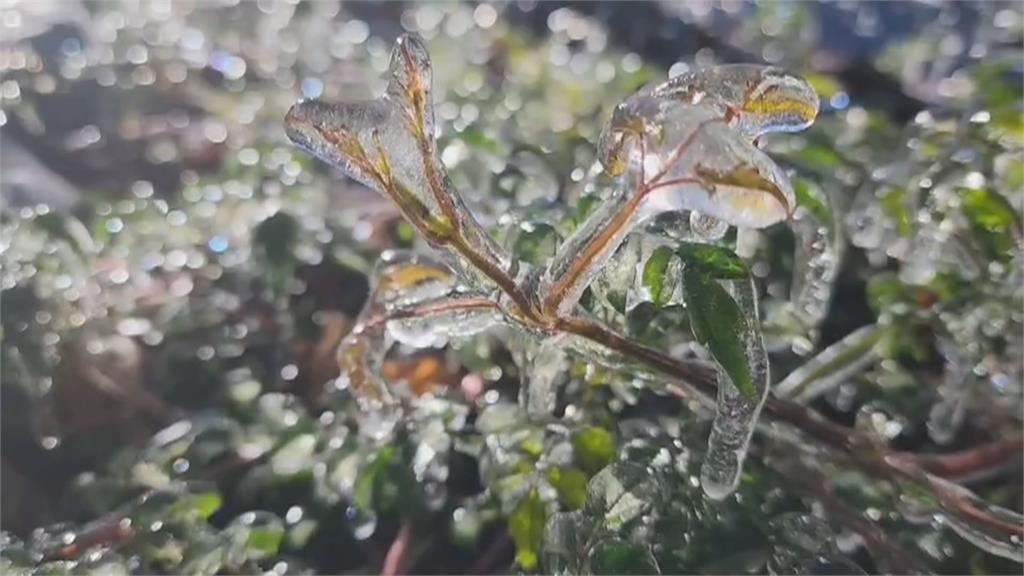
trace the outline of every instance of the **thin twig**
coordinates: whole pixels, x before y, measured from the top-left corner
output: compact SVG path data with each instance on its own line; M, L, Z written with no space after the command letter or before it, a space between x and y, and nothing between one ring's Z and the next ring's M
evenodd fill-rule
M387 551L381 571L381 576L398 576L404 573L405 565L408 554L411 548L412 528L411 520L406 519L402 524L394 540Z
M943 478L954 479L982 473L991 469L1004 467L1015 459L1021 458L1024 447L1024 436L1017 436L1009 439L986 444L958 452L946 454L918 454L906 452L896 453L900 458L912 462L921 469Z

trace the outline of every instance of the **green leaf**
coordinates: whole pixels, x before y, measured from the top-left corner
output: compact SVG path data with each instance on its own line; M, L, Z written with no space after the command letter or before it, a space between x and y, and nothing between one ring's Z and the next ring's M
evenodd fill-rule
M528 494L517 506L509 517L509 532L515 544L516 550L516 562L525 569L532 570L538 566L538 556L543 540L543 535L547 514L546 508L536 489L532 489Z
M742 394L748 398L754 398L756 395L742 339L747 326L740 307L716 280L703 274L699 269L688 266L684 271L684 297L690 317L691 328L696 339L705 346Z
M832 169L844 164L843 160L833 149L819 145L811 144L793 154L794 158L825 169Z
M683 259L687 269L697 270L703 275L714 278L731 279L748 278L748 271L744 262L733 252L727 248L707 244L693 243L683 243L676 250L677 254Z
M817 221L831 229L834 227L834 222L832 212L820 188L814 183L805 179L795 178L792 181L793 188L797 205L806 208Z
M284 535L284 531L282 527L277 525L268 525L266 526L254 527L250 529L246 544L249 549L257 551L266 556L276 554L279 548Z
M628 575L661 574L656 561L647 547L643 545L619 540L612 540L599 543L592 551L590 555L590 565L591 573L598 575L614 575L619 574Z
M561 467L554 467L549 470L547 476L548 480L557 491L560 501L569 509L580 509L585 502L588 477L584 472L577 468Z
M669 263L673 254L671 249L666 246L662 246L655 250L645 264L642 274L642 282L644 287L650 292L651 300L656 306L663 306L668 299L668 291L664 289L665 278Z
M581 430L574 435L572 442L576 460L580 467L589 474L593 474L611 463L616 455L616 449L613 437L606 429L598 427L588 427Z
M1018 224L1014 210L1007 200L997 193L988 189L970 188L961 188L960 192L963 197L962 210L974 230L980 237L990 257L996 257L1005 258L1013 246L1013 240L1010 233Z
M910 217L904 202L904 198L906 194L905 189L893 187L879 195L880 205L884 212L895 222L897 231L900 236L908 236L910 233Z
M222 499L219 493L215 492L203 492L195 495L192 500L192 507L201 519L206 520L222 506Z
M527 222L522 224L522 230L516 239L513 248L513 253L520 259L531 264L542 264L553 256L562 239L551 225L544 223Z
M395 450L392 445L383 447L374 459L360 474L355 484L353 498L353 502L358 507L366 511L371 510L374 502L374 488L377 483L378 477L388 465L390 461L394 456Z
M260 223L255 229L253 241L271 265L278 266L289 264L293 260L292 253L294 245L298 238L299 225L295 218L284 212L278 212Z

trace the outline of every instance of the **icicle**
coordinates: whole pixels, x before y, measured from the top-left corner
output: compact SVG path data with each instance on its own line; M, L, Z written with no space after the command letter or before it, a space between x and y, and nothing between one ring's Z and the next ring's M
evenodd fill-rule
M971 387L975 380L971 372L971 367L960 351L957 344L946 338L939 338L937 346L945 361L943 380L938 389L938 399L930 408L927 424L928 433L932 440L939 444L947 444L952 441L962 425L965 413L965 406Z
M718 392L715 416L708 442L708 450L701 468L701 483L705 494L712 499L721 500L733 492L738 485L749 442L768 392L769 374L768 360L761 333L758 306L752 279L723 282L744 313L747 328L743 337L751 377L756 393L754 398L745 397L732 382L723 368L718 371Z
M793 399L801 403L807 403L864 370L878 359L878 351L876 347L882 332L877 325L873 324L858 329L819 353L790 374L781 382L773 387L773 393L776 397Z
M548 338L531 347L527 356L527 362L524 366L524 376L520 391L520 403L531 418L542 418L551 416L554 412L557 404L557 389L561 379L566 376L569 364L561 338Z
M831 300L834 282L839 270L842 241L830 227L798 212L798 217L794 218L792 226L797 240L794 271L794 278L790 299L790 305L805 328L809 342L813 345L817 340L817 328L826 315L828 306Z

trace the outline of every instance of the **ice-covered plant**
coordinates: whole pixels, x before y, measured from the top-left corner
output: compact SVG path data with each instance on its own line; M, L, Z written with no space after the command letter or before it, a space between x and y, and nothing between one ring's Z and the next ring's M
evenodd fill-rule
M704 382L710 374L700 361L676 359L631 341L590 316L580 304L581 296L626 238L660 214L675 213L689 218L681 240L666 244L682 261L682 292L693 334L717 363L717 413L702 474L704 491L713 498L725 498L737 485L747 445L768 390L768 363L761 333L757 297L745 264L720 242L730 226L758 229L788 219L797 203L787 175L751 141L766 132L801 130L812 123L817 113L818 97L807 82L776 69L749 65L723 66L681 75L637 93L618 106L599 143L600 161L612 190L544 265L533 266L509 256L479 224L452 185L436 152L430 62L425 48L415 36L403 36L393 52L386 95L369 102L330 104L312 100L296 104L287 115L288 134L295 143L390 198L441 257L438 263L417 256L391 256L379 267L373 292L358 325L338 352L344 377L375 402L392 403L396 395L380 379L380 361L393 340L418 348L502 325L525 361L522 397L529 411L539 415L554 410L553 384L565 351L574 350L621 368L620 360L639 361L641 370L662 364L684 380Z
M835 225L823 194L804 185L795 191L785 172L755 144L764 133L801 131L815 121L819 97L806 81L773 68L748 65L723 66L689 72L636 92L616 108L598 143L599 164L592 171L603 194L587 198L573 215L568 238L528 225L512 238L546 246L520 259L479 223L450 181L436 149L437 128L431 102L431 66L425 48L415 36L403 36L392 53L387 91L378 100L332 104L314 100L297 103L287 114L287 134L298 145L391 199L432 248L429 254L389 253L378 267L365 308L339 350L340 386L352 389L365 415L398 417L417 400L404 386L387 382L382 373L383 358L396 343L414 348L434 347L488 330L500 336L520 364L522 407L534 422L549 422L558 402L557 384L574 359L632 376L640 383L714 407L714 419L698 482L709 498L720 501L737 489L749 443L764 405L773 421L796 426L764 428L779 447L815 455L811 460L767 458L780 473L825 474L836 465L856 465L862 472L920 491L964 537L1008 557L1020 556L1015 514L986 504L968 491L929 474L914 457L886 452L866 434L829 423L797 402L768 396L769 369L755 284L745 263L736 253L750 231L782 222L791 223L798 240L797 276L782 323L795 321L804 352L825 312L836 271ZM633 333L623 312L647 302L663 311L668 304L682 305L692 338L689 344L663 350ZM505 509L523 566L535 566L540 536L535 524L546 516L535 485L527 485ZM558 447L561 443L557 426L544 432L518 431L518 443ZM869 539L869 547L901 570L915 569L882 539ZM575 541L581 521L593 530L592 520L576 519L568 537L564 523L553 518L548 535ZM605 479L588 489L588 502L623 481L609 468ZM496 407L482 414L476 426L485 432L495 419L508 429L510 416L495 416ZM562 492L567 480L551 463L544 484ZM805 486L845 512L829 492L805 477ZM624 498L621 485L607 497ZM829 360L827 352L809 366Z

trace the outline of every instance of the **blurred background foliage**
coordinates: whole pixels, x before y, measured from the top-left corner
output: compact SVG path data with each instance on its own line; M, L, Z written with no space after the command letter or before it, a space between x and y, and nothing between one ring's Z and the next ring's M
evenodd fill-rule
M335 350L367 297L368 273L382 251L421 243L386 202L288 145L280 121L295 98L359 99L380 93L391 40L404 29L424 35L432 55L441 158L474 211L523 260L542 263L600 199L592 176L596 138L612 107L647 81L719 62L768 62L805 74L822 96L822 114L808 132L760 142L791 173L802 204L835 235L841 265L819 340L805 338L783 311L800 249L791 229L779 226L738 240L761 288L775 380L827 418L870 434L884 450L961 454L1002 441L1000 458L956 468L950 476L1006 510L1021 511L1022 281L1022 17L1019 4L919 2L458 3L71 1L5 2L0 70L2 165L2 529L0 563L5 573L503 572L618 573L847 573L864 572L1020 573L1021 541L998 541L938 514L928 496L846 469L830 469L828 490L800 480L813 461L767 466L772 447L758 434L739 492L720 504L703 499L696 478L708 425L704 411L577 357L559 394L559 412L547 422L528 419L515 400L521 377L507 350L488 336L425 351L394 350L383 366L388 381L407 385L417 399L401 420L359 411L336 379ZM687 330L667 300L630 307L616 290L635 279L603 278L586 298L594 313L621 317L639 341L673 343ZM628 241L616 259L644 252ZM838 342L834 355L814 355Z

